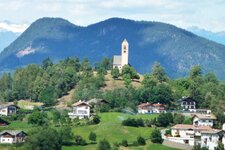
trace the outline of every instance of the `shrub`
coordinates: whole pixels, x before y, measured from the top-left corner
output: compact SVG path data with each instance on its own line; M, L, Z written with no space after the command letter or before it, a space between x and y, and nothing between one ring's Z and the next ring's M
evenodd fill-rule
M97 115L93 117L93 124L97 124L100 123L100 117Z
M111 147L109 143L106 139L104 139L100 141L99 142L97 150L111 150Z
M180 124L184 122L185 118L185 116L181 114L174 114L174 117L173 122L176 124Z
M159 115L157 119L158 126L162 127L166 127L167 126L171 123L172 123L172 119L170 113L166 114L168 113L163 113L159 114Z
M150 136L151 141L154 143L160 143L160 145L163 141L160 130L156 129L154 130L153 130Z
M89 136L89 140L93 143L97 142L96 141L96 134L94 132L90 132Z
M185 118L185 121L184 119L183 124L192 124L192 118Z
M140 136L138 137L137 138L137 143L140 145L145 145L146 143L144 138Z
M116 142L114 143L113 144L114 147L119 147L121 145L117 142Z
M143 127L144 126L144 122L143 119L139 118L141 119L135 119L129 118L127 119L122 121L122 125L126 126L130 126L137 127L142 126Z
M87 144L85 140L79 135L76 135L75 138L75 145L82 145L83 146Z
M122 140L121 145L125 147L129 146L128 145L128 141L126 140Z
M171 129L169 129L165 131L165 135L171 135Z

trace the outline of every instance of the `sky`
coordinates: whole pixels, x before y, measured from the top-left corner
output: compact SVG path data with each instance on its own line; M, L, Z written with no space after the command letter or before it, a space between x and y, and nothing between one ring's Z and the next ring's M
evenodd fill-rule
M68 20L77 25L85 26L91 24L113 17L118 17L136 20L157 21L168 23L186 29L190 27L196 27L215 32L225 31L225 0L0 0L0 30L7 30L15 32L21 32L27 28L31 23L40 18L45 17L60 17Z

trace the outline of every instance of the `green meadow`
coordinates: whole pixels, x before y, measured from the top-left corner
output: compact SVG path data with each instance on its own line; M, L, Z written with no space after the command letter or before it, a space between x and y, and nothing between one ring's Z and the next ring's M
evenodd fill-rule
M124 139L128 141L128 144L132 144L136 140L138 136L141 136L145 138L147 143L145 146L138 146L120 147L120 149L129 150L127 149L136 150L176 150L176 149L164 146L165 145L155 144L151 143L149 139L151 133L154 128L155 127L136 127L122 126L121 123L124 119L131 118L141 118L145 120L148 119L150 120L157 117L158 115L159 114L139 115L141 114L135 115L128 114L116 112L109 112L107 113L102 113L98 114L100 117L101 122L99 124L95 125L73 126L72 128L72 132L76 135L80 135L89 143L88 137L90 132L92 132L96 133L97 137L97 141L101 140L105 138L109 141L112 146L114 142L115 143L119 143ZM0 129L2 130L9 129L13 129L22 130L26 132L30 131L34 127L26 122L20 121L16 121L11 123L8 127L1 127ZM94 150L97 148L97 144L90 144L86 146L63 146L62 150ZM4 149L2 148L8 149L7 146L2 146L0 149Z

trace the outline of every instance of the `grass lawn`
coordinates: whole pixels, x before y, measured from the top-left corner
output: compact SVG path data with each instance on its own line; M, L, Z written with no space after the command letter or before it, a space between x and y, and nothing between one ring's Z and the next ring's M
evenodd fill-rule
M157 144L150 144L147 146L147 150L179 150L179 149L168 147L163 145Z
M157 116L156 114L150 115L132 115L121 113L114 112L110 112L108 113L103 113L99 114L101 118L101 120L100 124L96 125L85 126L79 127L73 127L73 133L76 134L83 136L88 142L88 136L91 131L96 133L97 135L97 140L100 140L105 138L112 143L116 142L120 142L124 139L128 140L128 142L132 142L136 140L138 136L142 136L145 138L149 138L150 134L153 129L154 128L144 127L132 127L122 126L121 124L122 120L123 120L130 117L131 118L136 118L151 119L156 117Z
M97 149L97 145L88 145L86 146L64 146L63 145L62 150L96 150Z
M29 128L33 126L27 123L28 122L19 121L15 121L11 123L10 122L9 127L13 128L17 129L16 128L20 129L25 128Z
M145 146L129 147L122 147L122 146L118 149L121 150L180 150L178 149L169 147L159 144L154 144L149 141L148 141L146 145ZM95 150L97 149L97 145L89 145L85 146L63 146L62 150Z

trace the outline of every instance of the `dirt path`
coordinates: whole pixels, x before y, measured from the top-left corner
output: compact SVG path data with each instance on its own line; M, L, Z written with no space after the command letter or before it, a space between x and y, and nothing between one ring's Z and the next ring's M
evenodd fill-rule
M65 95L62 97L58 99L58 102L56 106L54 107L61 109L69 109L69 107L67 107L67 103L70 102L72 102L72 98L75 91L75 89L73 89L69 91L67 95Z

